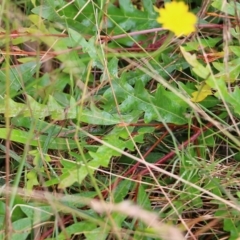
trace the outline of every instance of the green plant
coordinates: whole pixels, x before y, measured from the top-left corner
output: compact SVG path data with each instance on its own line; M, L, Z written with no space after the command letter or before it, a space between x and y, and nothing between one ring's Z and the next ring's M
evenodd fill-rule
M82 0L70 1L56 0L11 2L4 0L1 6L1 43L0 94L0 146L1 158L6 161L2 166L0 213L1 238L20 239L184 239L204 239L209 236L213 239L239 239L239 193L238 189L240 132L238 127L240 110L238 81L239 73L239 32L237 12L240 8L239 2L231 1L222 6L222 1L197 1L166 3L165 8L150 0L136 2L127 0L111 1L88 1ZM180 6L188 17L180 29L164 14L169 12L178 18L174 6ZM14 6L16 16L11 15ZM198 14L198 25L195 24Z

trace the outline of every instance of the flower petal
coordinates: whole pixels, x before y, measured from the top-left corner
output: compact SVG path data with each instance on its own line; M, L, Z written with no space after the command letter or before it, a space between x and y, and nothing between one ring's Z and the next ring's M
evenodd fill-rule
M160 16L157 18L157 22L158 22L165 28L173 32L178 37L184 35L188 35L195 31L196 30L195 25L197 22L197 17L192 13L188 11L188 7L184 2L180 2L172 1L174 2L167 3L165 4L165 8L162 8L158 10Z

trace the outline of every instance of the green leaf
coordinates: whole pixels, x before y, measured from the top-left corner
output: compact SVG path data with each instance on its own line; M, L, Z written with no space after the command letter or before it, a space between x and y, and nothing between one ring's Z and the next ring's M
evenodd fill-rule
M195 67L199 65L199 63L197 59L195 54L191 54L184 49L184 48L180 46L180 49L183 55L186 60L191 66Z
M159 115L157 119L155 120L160 120L160 118L162 122L179 124L183 124L187 122L187 120L185 116L186 110L188 106L185 102L173 93L165 89L164 88L163 86L159 85L158 86L156 93L154 102L157 107Z
M240 46L229 46L229 47L231 51L232 52L238 57L240 57Z
M127 31L133 31L146 29L150 29L158 26L158 23L156 21L156 13L152 11L152 14L149 14L149 9L152 5L151 1L147 0L146 1L146 5L149 4L148 12L147 10L146 12L144 8L142 12L139 10L132 5L131 1L127 0L119 0L120 8L117 8L116 6L111 3L108 4L108 19L109 21L107 25L109 28L109 30L113 30L115 34L119 34L123 33ZM129 38L124 39L129 42L129 45L132 45L134 43ZM122 38L116 41L121 42Z
M147 194L146 189L143 187L145 186L139 185L138 189L137 200L137 204L141 206L142 207L147 210L151 210L152 209L151 204L151 202L149 198L149 194Z
M113 81L112 85L115 93L118 98L119 95L119 102L121 102L119 108L122 113L127 113L133 111L139 111L139 113L143 112L145 122L157 121L162 122L179 124L183 124L187 122L187 120L184 115L187 108L187 104L182 100L174 94L166 90L162 87L158 86L157 92L154 94L150 94L147 89L146 90L142 81L136 81L134 90L130 85L123 81L123 82L118 81L118 82ZM109 102L112 97L110 91L106 91L104 95Z
M114 195L113 200L114 198L114 203L118 203L124 200L127 195L132 188L134 184L135 183L129 180L123 180L125 181L121 181L118 185L114 191Z
M5 218L6 210L6 206L4 202L0 201L0 229L3 229L3 227L5 223Z
M220 97L218 98L222 97L224 101L225 101L233 107L235 113L240 114L240 106L239 102L240 98L240 90L238 86L236 86L233 92L229 93L228 89L224 80L224 78L223 76L218 79L210 78L208 78L206 82L213 88L219 91L216 94L215 92L215 96Z
M131 1L129 0L119 0L120 7L126 15L129 14L130 14L130 16L136 12L136 8L133 6Z
M55 99L55 98L50 95L49 94L48 105L47 103L48 111L50 114L52 118L52 119L61 120L59 119L64 120L66 117L63 107L63 106L60 105ZM70 115L70 113L74 115L74 112L76 117L76 112L74 111L75 107L70 109L69 108L68 115ZM40 117L35 116L38 118Z
M220 72L216 75L219 77L223 76L226 83L227 82L235 82L237 79L239 75L240 71L240 59L238 58L235 59L227 63L227 71L226 68L226 63L214 62L213 61L213 66Z
M95 170L102 166L103 167L108 167L110 161L112 157L121 156L119 152L103 144L103 145L98 148L96 152L91 151L87 152L92 159L85 163L81 164L73 162L62 160L63 169L63 173L60 177L60 183L58 187L63 189L72 185L76 182L81 184L88 174L93 174ZM134 145L131 139L128 139L130 135L134 128L129 126L128 131L124 128L116 126L110 133L103 138L103 140L119 150L129 149L134 152ZM141 132L133 137L135 143L141 142L143 141L144 131L142 134ZM59 182L57 179L55 183ZM49 183L52 184L53 182Z
M27 183L27 190L32 190L34 186L35 186L39 185L38 178L37 174L35 170L32 170L28 172L27 175L27 180L28 178Z
M3 139L8 139L8 135L10 131L11 133L9 138L11 142L12 141L25 144L29 144L30 146L43 147L45 142L46 142L48 137L43 135L37 136L33 136L33 134L31 133L20 130L13 129L11 130L4 128L0 128L0 138ZM53 138L49 143L48 148L51 149L65 150L71 148L69 149L77 148L77 145L75 141L70 139L58 138Z
M222 195L221 186L220 188L221 184L220 179L215 177L211 177L213 178L210 178L208 182L205 183L204 188L205 189L216 195L220 197L222 197L223 193Z
M203 79L205 79L210 75L210 71L209 71L208 67L204 67L197 59L195 54L191 54L186 51L183 47L180 47L181 51L183 55L186 60L193 68L192 70L193 70L195 74Z
M186 187L184 190L185 194L181 194L180 197L180 199L184 202L188 202L189 206L196 208L201 208L203 206L203 202L201 198L201 191L193 187ZM190 178L187 176L186 177L183 175L182 177L188 180L189 182L197 184L199 180L199 178L198 176L194 176ZM186 172L185 174L186 176L188 174Z
M235 14L238 8L238 12L240 9L240 3L232 1L231 0L228 4L228 2L224 2L221 0L214 0L211 5L218 10L225 13L230 15L235 16ZM236 6L237 8L235 11Z
M229 93L229 95L226 100L227 102L233 106L234 110L235 113L240 114L240 90L238 86L237 85L234 89L234 91Z
M239 224L239 220L238 223L233 221L233 219L224 218L224 230L229 232L231 233L231 237L235 237L231 239L237 239L235 238L239 237L240 232L238 228L237 230L237 224Z
M85 109L80 113L79 114L79 119L81 122L85 122L90 124L107 125L113 125L123 122L129 123L137 121L135 120L138 116L139 115L137 111L135 111L130 114L121 115L117 114L106 112L97 108L93 105L91 105L91 110L87 109Z
M54 6L48 5L49 6L45 5L41 5L36 7L31 10L32 12L33 13L38 15L42 17L43 18L47 19L51 21L56 21L60 20L60 16L56 13L56 10L52 7Z
M74 223L69 226L64 228L64 231L59 234L58 233L57 239L60 240L65 240L67 236L70 240L71 236L75 235L75 236L84 234L86 236L90 235L90 233L95 231L97 228L97 227L94 223L87 221L83 221L75 223Z
M123 122L129 123L135 121L139 114L137 111L133 111L131 114L121 115L115 113L111 114L108 112L99 109L92 104L90 109L84 108L77 115L77 106L76 102L73 97L70 97L69 107L67 109L59 104L52 96L49 96L47 105L41 104L36 101L30 96L26 94L27 104L19 103L13 101L13 100L6 97L4 101L0 105L0 113L2 113L9 117L23 116L26 117L32 117L41 119L50 115L53 120L75 119L78 116L80 122L85 122L90 124L107 125L112 125L117 124Z
M103 228L104 227L100 227L96 228L89 232L87 232L84 234L86 238L86 240L94 240L98 239L99 240L103 240L107 239L108 234L109 236L109 231L107 227Z
M31 231L33 224L32 219L28 218L22 218L12 223L13 230L18 232L13 234L12 233L11 239L15 240L19 240L19 239L23 240L27 239L27 238Z
M64 170L64 172L68 172L60 176L60 182L58 186L59 189L64 189L72 185L76 182L78 182L80 185L82 182L89 173L93 173L95 169L99 168L100 165L98 165L93 162L90 162L86 165L88 166L79 166L79 167L76 165L75 169L69 169L69 171L66 167Z
M56 124L58 123L47 122L42 120L26 117L13 117L11 120L11 124L15 126L16 127L23 127L26 129L30 129L34 128L35 133L48 135L50 134L55 137L56 136L61 133L61 135L69 137L73 137L77 135L82 138L84 135L79 131L74 131L74 127L71 127L65 128L59 125Z
M38 66L36 62L30 62L28 63L20 64L9 69L9 75L7 78L6 74L6 68L3 72L3 70L0 70L0 85L2 86L6 86L6 78L10 79L9 86L10 84L10 91L15 90L14 93L16 94L17 90L18 92L22 86L26 87L27 84L32 80ZM1 95L3 96L5 93L5 91L3 91L4 87L0 92Z
M85 39L80 33L74 30L70 29L68 31L70 35L70 36L74 42L75 42L76 46L81 46L84 52L88 53L92 60L96 60L98 59L98 55L95 42L96 42L96 38L95 40L94 37L90 38L87 42Z
M215 47L218 42L221 41L221 38L215 38L207 37L206 35L206 37L202 39L203 38L201 38L197 40L185 43L184 46L185 51L191 51L193 50L198 51L201 47L201 49L204 48L211 48Z
M30 205L22 205L20 206L21 210L25 213L28 218L28 219L32 219L32 224L36 224L41 222L46 221L52 217L54 213L54 210L49 206L37 206L37 207L33 205L33 207L30 203Z

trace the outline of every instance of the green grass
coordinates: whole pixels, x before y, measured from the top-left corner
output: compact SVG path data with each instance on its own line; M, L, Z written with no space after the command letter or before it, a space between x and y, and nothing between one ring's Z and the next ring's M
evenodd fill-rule
M153 6L162 7L161 3L150 0L132 2L128 0L110 1L87 1L83 0L67 1L58 0L12 1L4 0L1 5L0 46L0 154L1 162L0 239L102 239L170 240L183 239L240 239L239 140L240 89L238 85L240 68L239 21L237 14L240 10L240 4L232 0L223 7L221 0L201 1L187 1L191 11L199 16L197 31L189 36L177 38L170 32L161 28L156 19L158 15ZM195 102L192 94L203 99Z

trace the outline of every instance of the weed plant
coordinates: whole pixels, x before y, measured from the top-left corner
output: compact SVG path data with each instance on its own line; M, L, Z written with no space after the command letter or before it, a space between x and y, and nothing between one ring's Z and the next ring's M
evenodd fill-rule
M121 0L32 0L18 1L2 0L0 7L0 152L1 161L0 239L22 240L29 239L84 239L91 240L134 239L138 240L225 239L240 240L240 203L239 164L240 132L239 128L240 106L239 74L240 70L240 4L235 0L164 1L148 0L139 1Z

